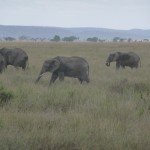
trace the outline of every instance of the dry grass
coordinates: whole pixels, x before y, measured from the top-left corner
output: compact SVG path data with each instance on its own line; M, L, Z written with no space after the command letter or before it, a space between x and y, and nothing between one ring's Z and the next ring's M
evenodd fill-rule
M10 66L8 68L4 73L0 75L0 85L6 89L6 93L13 95L11 99L6 103L0 106L0 150L57 150L143 150L150 150L150 78L149 74L150 68L150 63L149 59L150 53L150 43L35 43L26 42L18 43L14 42L10 43L5 43L0 43L0 47L8 47L12 48L17 47L24 49L29 54L29 67L26 71L18 70ZM50 74L46 73L37 85L33 84L40 70L44 60L58 55L61 56L80 56L86 58L90 65L90 83L81 85L77 79L65 78L65 82L61 83L58 81L48 89ZM123 52L134 51L141 57L142 67L136 70L132 70L129 68L117 71L115 69L115 64L112 63L110 67L105 67L105 62L110 52L114 52L117 51L125 51Z

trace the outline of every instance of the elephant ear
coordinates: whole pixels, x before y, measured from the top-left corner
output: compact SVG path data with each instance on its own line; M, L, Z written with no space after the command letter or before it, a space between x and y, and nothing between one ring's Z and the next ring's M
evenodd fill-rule
M120 52L116 52L114 55L114 59L116 62L119 58L121 54Z
M53 59L50 66L51 66L50 69L51 72L53 72L59 69L60 65L60 61L56 59Z

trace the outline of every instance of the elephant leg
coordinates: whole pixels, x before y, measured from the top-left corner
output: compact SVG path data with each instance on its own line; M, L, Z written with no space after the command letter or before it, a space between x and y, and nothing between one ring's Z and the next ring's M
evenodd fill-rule
M86 79L87 84L88 83L90 82L90 81L88 77Z
M135 63L135 65L136 70L139 66L138 62L136 65Z
M83 79L84 82L85 80L88 84L90 82L89 77L87 74L85 75L84 75L82 79Z
M79 81L82 85L83 80L80 78L78 78Z
M120 67L120 63L118 62L116 62L116 69L118 70Z
M0 68L0 74L2 74L3 70L4 69Z
M24 61L26 62L23 62L22 66L22 70L23 70L27 69L28 65L28 61Z
M132 70L134 66L131 64L129 64L128 67L130 67Z
M61 81L65 80L64 79L64 74L65 73L62 72L58 73L58 74L60 82Z
M55 82L55 81L58 77L58 74L57 73L53 73L49 84L50 85Z
M134 66L136 69L136 65L135 64L132 64L128 66L133 70Z
M19 67L17 66L15 66L16 70L19 70Z
M125 66L123 65L121 65L122 69L125 69Z
M5 68L7 68L7 66L9 65L5 64Z
M25 70L26 69L26 65L25 64L22 66L22 70Z
M87 74L84 74L80 76L79 75L78 79L81 84L84 82L82 81L86 81L88 84L90 82L89 77Z
M39 75L35 82L35 84L39 81L42 76L43 75Z

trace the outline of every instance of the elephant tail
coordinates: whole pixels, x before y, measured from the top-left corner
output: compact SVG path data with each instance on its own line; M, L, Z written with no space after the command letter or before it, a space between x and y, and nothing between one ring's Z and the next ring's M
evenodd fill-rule
M140 66L141 68L141 60L139 56L139 60Z
M89 75L89 66L88 64L87 76L87 79L86 80L88 84L90 82Z
M89 63L87 69L88 69L87 72L88 77L89 75Z
M26 63L25 68L28 69L29 69L29 65L28 56L25 56L24 61L25 59L25 65Z
M27 60L26 65L26 69L29 69L29 62Z

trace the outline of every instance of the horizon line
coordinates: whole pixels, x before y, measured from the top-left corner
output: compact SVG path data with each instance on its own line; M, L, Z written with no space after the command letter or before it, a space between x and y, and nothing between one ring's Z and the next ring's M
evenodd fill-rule
M102 29L117 30L150 30L150 29L137 28L123 29L110 28L104 27L92 27L94 26L88 27L84 26L78 27L68 27L54 26L50 26L36 25L15 25L11 24L13 25L0 24L0 26L11 26L26 27L35 27L50 28L63 28L67 29L76 28L89 28L93 29L91 28L96 29Z

